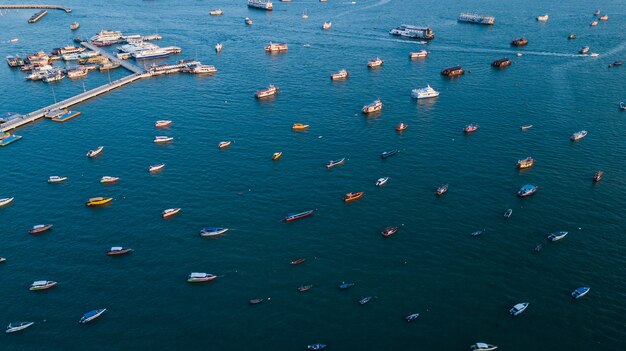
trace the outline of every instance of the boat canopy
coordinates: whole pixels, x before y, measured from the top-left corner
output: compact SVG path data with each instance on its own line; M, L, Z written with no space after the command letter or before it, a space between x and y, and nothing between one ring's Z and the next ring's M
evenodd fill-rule
M110 251L119 251L123 250L123 247L115 246L117 247L111 247Z
M31 285L36 286L45 285L49 282L48 281L42 280L41 281L37 281L33 282L33 284Z
M207 276L207 274L206 273L202 273L194 272L190 274L190 278L202 278Z

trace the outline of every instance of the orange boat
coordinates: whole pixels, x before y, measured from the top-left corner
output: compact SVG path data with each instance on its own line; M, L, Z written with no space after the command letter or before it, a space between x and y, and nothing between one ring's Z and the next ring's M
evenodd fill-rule
M218 148L222 149L230 146L232 142L233 141L223 141L218 144Z
M364 192L357 192L355 193L349 193L344 196L344 202L348 202L356 200L360 198L364 195Z
M302 131L308 129L309 125L307 124L295 123L292 127L293 130L296 131Z
M291 265L298 265L302 263L307 259L305 258L301 258L290 262Z
M396 131L401 132L402 132L408 128L408 125L404 123L401 122L396 128Z

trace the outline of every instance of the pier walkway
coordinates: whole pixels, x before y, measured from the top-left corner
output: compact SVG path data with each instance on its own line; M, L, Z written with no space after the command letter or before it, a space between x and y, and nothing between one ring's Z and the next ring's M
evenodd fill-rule
M11 5L4 4L0 4L0 9L53 9L65 11L66 13L70 13L73 11L69 8L53 5L33 4Z
M111 61L119 64L123 67L132 72L136 74L143 73L144 70L137 66L127 61L118 59L118 58L99 48L86 41L82 42L81 41L81 45L93 51L97 52L101 55L107 57Z

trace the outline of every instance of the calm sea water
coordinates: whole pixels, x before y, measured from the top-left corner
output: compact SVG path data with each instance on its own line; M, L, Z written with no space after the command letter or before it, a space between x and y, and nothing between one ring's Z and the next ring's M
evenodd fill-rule
M484 2L394 1L277 2L272 13L247 9L244 1L205 1L63 2L74 10L70 15L54 10L36 24L25 23L35 10L1 11L0 42L19 37L19 44L0 44L1 56L69 45L74 36L90 37L102 28L164 36L159 44L182 46L182 58L193 58L218 67L218 75L207 77L176 75L142 80L76 107L83 115L62 125L43 120L17 131L25 139L0 150L0 197L16 196L14 204L0 210L0 255L8 259L0 268L0 323L28 320L37 322L30 330L0 337L1 350L210 350L300 350L310 343L325 342L334 350L459 350L479 340L495 344L503 350L617 350L626 348L626 251L623 210L626 187L625 115L616 106L626 97L624 68L607 69L609 63L626 57L626 7L617 0L594 4L580 0L546 4L542 1ZM23 81L24 73L0 66L0 105L3 110L25 113L109 81L109 74L91 73L87 79L51 84ZM426 46L389 36L386 31L402 23L433 26L437 38ZM457 23L456 16L467 9L496 16L493 27ZM410 98L410 89L428 84L442 93L435 101L417 102ZM260 102L253 98L254 91L273 82L282 90L276 99ZM192 270L220 275L212 284L188 285L185 279ZM378 97L386 104L380 116L365 118L359 108ZM459 79L443 79L438 71L456 63L472 71ZM318 208L314 216L288 225L280 220L289 212ZM78 325L77 320L88 310L105 307L109 311L91 325ZM209 239L197 236L201 226L232 227L225 236ZM30 283L41 278L60 282L54 289L41 293L27 291ZM111 207L87 209L83 202L92 196L113 196ZM262 49L269 41L289 43L289 53L269 56ZM104 255L109 246L132 246L134 254L116 259ZM519 200L514 193L527 182L541 187L535 197ZM27 229L37 223L54 223L52 232L30 237ZM528 155L538 160L532 170L517 172L515 162ZM588 27L598 6L611 17L596 28ZM530 302L529 310L515 319L507 313L514 303ZM341 196L350 191L366 191L363 200L344 205ZM575 302L568 294L579 285L593 288L588 296ZM352 74L346 82L330 82L328 75L344 67ZM514 63L505 70L492 69L489 62L508 55ZM547 233L564 229L571 233L561 242L547 243ZM166 221L160 218L162 209L182 206L181 215ZM379 55L386 62L380 70L367 70L366 61ZM408 52L424 49L432 54L425 60L409 61ZM172 128L158 132L152 125L156 119L173 119ZM101 144L106 148L101 158L86 159L85 152ZM170 146L153 145L155 134L176 137ZM595 59L574 55L585 44L601 56ZM569 135L584 128L590 135L578 143L569 142ZM98 179L105 175L122 177L118 184L103 187ZM394 224L401 228L394 237L383 239L381 229ZM471 136L461 134L464 124L478 122L481 128ZM326 171L325 161L346 157L344 166ZM309 132L293 133L289 127L295 122L311 124ZM509 41L524 35L529 46L513 50ZM450 183L449 193L438 199L432 192L443 183ZM163 173L149 175L148 164L167 163ZM50 175L68 176L66 184L46 184ZM402 152L382 161L379 153L396 147ZM606 178L595 186L590 179L600 167ZM411 127L401 135L393 130L401 120ZM391 177L386 187L374 187L377 177ZM345 279L357 285L341 292L337 285ZM377 297L362 307L356 300L370 294ZM221 140L235 140L228 150L216 148ZM315 285L309 293L296 292L301 283ZM211 18L207 11L220 7L225 16ZM402 317L420 312L419 320L409 324ZM535 16L548 12L549 23L537 23ZM249 306L251 298L268 298L264 304ZM301 256L308 260L298 267L288 263ZM484 227L487 231L478 239L468 234ZM326 19L334 23L330 32L320 29ZM225 50L218 56L212 48L221 41ZM515 212L508 221L501 215L509 207ZM82 25L76 33L68 29L74 20ZM275 151L284 151L280 161L270 161ZM247 15L255 21L249 28L242 21ZM117 69L110 80L129 74ZM530 131L520 132L522 124L534 124ZM309 20L299 18L306 9Z

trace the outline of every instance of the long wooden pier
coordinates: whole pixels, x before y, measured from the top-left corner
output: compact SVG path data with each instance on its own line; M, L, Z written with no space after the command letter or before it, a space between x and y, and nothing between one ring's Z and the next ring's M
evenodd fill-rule
M143 73L144 70L137 66L125 60L121 60L116 57L86 41L79 43L83 46L93 51L97 52L101 55L107 57L111 61L120 64L121 66L134 73Z
M69 8L54 5L34 4L24 4L14 5L0 4L0 9L53 9L65 11L66 13L70 13L73 11Z

